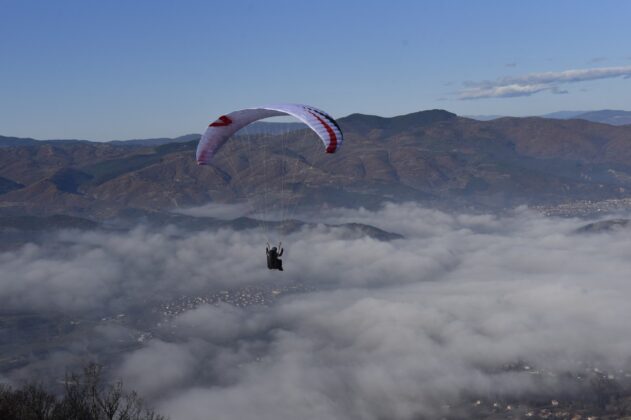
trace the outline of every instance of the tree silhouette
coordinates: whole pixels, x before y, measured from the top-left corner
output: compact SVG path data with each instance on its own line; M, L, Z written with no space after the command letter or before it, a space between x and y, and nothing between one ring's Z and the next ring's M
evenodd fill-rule
M105 384L102 379L102 366L95 364L90 364L84 368L82 375L73 373L66 375L63 396L56 396L38 384L27 384L17 390L5 385L0 385L0 419L23 420L167 420L147 407L135 391L128 392L124 389L121 380L111 384Z

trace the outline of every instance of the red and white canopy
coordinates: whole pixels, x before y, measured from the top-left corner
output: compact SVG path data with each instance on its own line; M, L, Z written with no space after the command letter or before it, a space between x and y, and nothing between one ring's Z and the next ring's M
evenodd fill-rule
M307 105L295 104L278 104L266 106L239 110L220 117L210 124L202 136L198 145L196 155L198 165L208 164L217 151L223 146L232 135L242 128L256 121L266 118L287 115L293 116L315 131L323 142L327 153L333 153L339 148L343 141L343 134L337 122L329 115L323 111Z

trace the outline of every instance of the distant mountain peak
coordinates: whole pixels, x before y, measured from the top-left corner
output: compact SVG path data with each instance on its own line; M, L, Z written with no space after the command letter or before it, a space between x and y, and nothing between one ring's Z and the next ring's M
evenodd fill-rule
M562 119L579 119L612 125L627 125L631 124L631 111L606 109L601 110L589 111L561 111L549 114L541 115L545 118Z
M351 124L357 126L370 126L371 128L386 129L403 129L415 126L420 126L455 119L459 117L455 114L441 109L433 109L392 117L385 117L355 113L339 119L340 124Z
M445 120L455 118L457 118L457 115L448 111L441 109L434 109L430 110L424 110L402 115L390 117L385 117L367 114L355 113L351 114L346 117L340 118L339 121L362 118L386 120L388 121L397 120L431 120L432 122L436 120Z

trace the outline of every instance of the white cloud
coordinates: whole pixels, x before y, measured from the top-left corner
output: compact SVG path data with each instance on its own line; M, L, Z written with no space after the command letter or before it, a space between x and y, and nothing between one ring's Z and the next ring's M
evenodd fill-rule
M550 91L554 93L567 93L559 87L564 84L619 77L631 78L631 66L619 66L617 67L606 67L586 69L575 69L556 72L549 72L533 73L522 76L501 78L494 81L472 82L466 83L467 87L459 92L459 99L478 99L500 97L528 96L543 91Z
M184 345L164 342L158 339L151 341L143 348L125 356L119 370L124 383L132 389L141 389L145 397L154 399L179 387L186 384L194 374L199 359L193 354L194 345Z
M207 205L177 210L174 212L197 217L210 217L225 220L232 220L237 218L255 213L251 204L246 203L232 204L213 203Z
M561 373L583 372L586 366L631 372L630 306L631 238L626 231L581 236L572 232L586 222L581 220L544 218L521 208L506 216L449 214L412 204L386 205L378 211L334 209L320 215L320 221L331 223L360 222L405 235L404 239L382 242L369 238L348 238L344 228L316 226L286 236L285 273L268 272L261 257L264 237L260 231L183 232L171 227L157 233L139 227L128 233L62 234L47 245L26 247L0 256L0 271L17 270L8 281L0 281L0 304L10 308L19 301L23 310L45 311L67 304L78 314L115 307L144 307L158 295L167 298L200 293L204 288L301 281L316 290L286 296L270 306L203 305L184 312L155 332L155 339L114 359L116 375L147 398L163 413L181 419L244 419L319 418L406 419L442 416L445 406L475 396L547 394L569 389ZM521 361L550 374L540 375L502 369L505 365ZM96 277L79 286L86 265L100 268ZM125 331L100 329L103 339L117 340ZM51 363L70 359L66 356L49 359ZM76 302L88 298L92 308ZM53 273L54 281L40 272Z

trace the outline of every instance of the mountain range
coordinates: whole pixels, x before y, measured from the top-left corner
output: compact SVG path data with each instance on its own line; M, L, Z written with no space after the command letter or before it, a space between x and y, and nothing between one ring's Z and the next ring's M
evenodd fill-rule
M60 214L97 220L109 219L135 212L162 212L210 203L248 203L256 212L288 214L300 207L315 209L325 206L375 206L384 201L422 200L430 204L466 207L503 208L523 204L559 203L574 200L597 200L627 197L631 182L631 126L614 126L580 119L514 118L508 117L485 121L464 118L443 110L430 110L389 118L355 113L338 120L345 136L345 143L336 154L327 154L313 132L295 125L280 132L265 130L236 136L216 155L212 166L200 167L194 162L198 134L172 139L156 139L101 143L84 141L38 141L30 139L0 138L5 147L0 150L0 216L26 215L45 216Z
M613 125L631 125L631 111L615 110L598 110L596 111L561 111L540 115L541 118L562 119L579 119ZM483 121L487 121L505 117L501 115L478 115L469 117L471 118Z
M267 134L284 134L290 132L297 131L305 127L300 123L256 122L244 128L244 132L248 135ZM183 143L199 139L200 134L189 134L174 138L151 138L143 139L113 140L99 143L111 144L122 146L157 146L170 143ZM5 147L35 145L45 142L55 142L56 144L69 143L92 143L88 140L69 139L47 140L38 140L30 138L9 137L0 135L0 148Z

